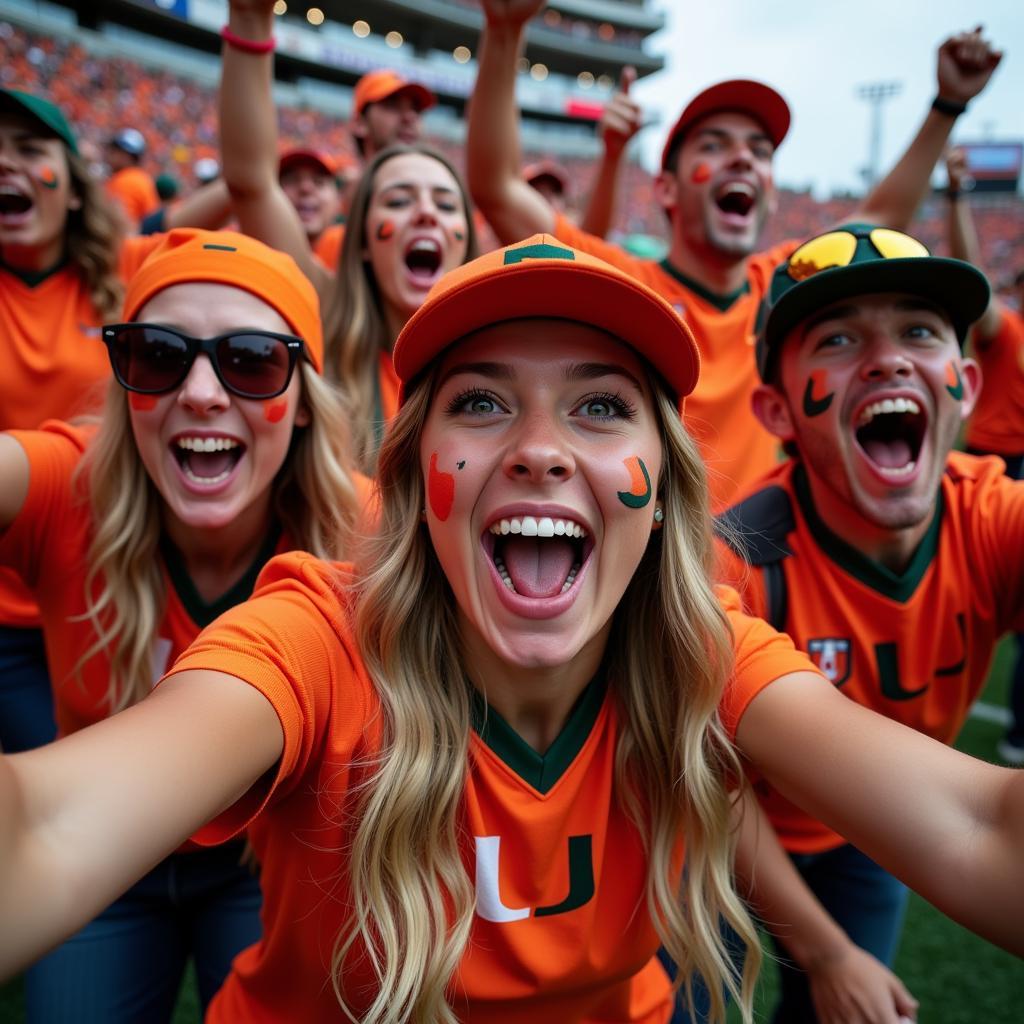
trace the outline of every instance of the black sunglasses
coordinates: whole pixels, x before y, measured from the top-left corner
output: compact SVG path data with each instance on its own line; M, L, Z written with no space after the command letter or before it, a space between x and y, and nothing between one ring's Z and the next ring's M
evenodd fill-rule
M159 394L175 389L184 382L198 354L207 354L220 383L233 395L250 399L269 399L287 390L297 359L304 349L304 341L294 336L259 330L241 329L205 339L197 339L165 326L142 323L105 325L102 333L117 381L127 390L144 394Z

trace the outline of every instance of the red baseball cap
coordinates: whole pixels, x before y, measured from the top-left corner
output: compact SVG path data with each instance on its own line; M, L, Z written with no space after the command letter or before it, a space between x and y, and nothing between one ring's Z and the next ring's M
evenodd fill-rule
M720 82L702 91L690 101L669 133L662 154L662 169L666 168L669 155L675 143L695 121L711 113L729 110L748 114L760 123L765 129L774 146L779 146L787 134L791 120L790 111L785 99L775 90L766 84L753 80L737 79Z
M245 235L229 231L211 231L193 228L179 228L166 233L127 284L123 310L123 319L130 322L154 295L175 284L206 281L230 285L251 293L276 310L305 344L306 353L315 370L322 373L323 357L323 340L317 292L291 257Z
M404 93L410 96L417 110L421 112L435 105L437 101L435 94L421 84L407 80L394 70L388 69L377 69L362 76L355 85L354 94L354 114L360 115L368 104L379 102L399 93Z
M325 152L307 148L295 147L283 151L279 160L279 176L284 174L289 168L301 163L311 163L320 167L326 174L333 176L337 173L338 165L334 157Z
M602 260L569 247L551 235L539 234L510 246L487 253L445 274L403 328L393 348L394 365L403 389L447 347L473 331L508 320L532 317L548 317L580 322L609 332L651 363L680 399L691 392L699 376L699 353L691 331L669 303L639 281Z

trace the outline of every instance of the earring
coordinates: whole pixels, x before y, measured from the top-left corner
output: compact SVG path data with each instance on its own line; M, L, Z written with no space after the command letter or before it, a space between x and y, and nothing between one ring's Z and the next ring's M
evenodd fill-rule
M661 524L664 519L664 514L663 510L661 506L656 506L653 516L655 523Z
M427 521L427 512L426 507L422 507L421 514L420 516L421 522L426 523Z

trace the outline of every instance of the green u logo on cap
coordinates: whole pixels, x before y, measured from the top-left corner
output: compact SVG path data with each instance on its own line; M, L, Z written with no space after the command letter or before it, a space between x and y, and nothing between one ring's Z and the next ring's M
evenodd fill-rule
M510 249L505 252L503 261L505 266L519 263L526 259L556 259L575 260L575 253L570 249L544 243L535 243L515 249Z

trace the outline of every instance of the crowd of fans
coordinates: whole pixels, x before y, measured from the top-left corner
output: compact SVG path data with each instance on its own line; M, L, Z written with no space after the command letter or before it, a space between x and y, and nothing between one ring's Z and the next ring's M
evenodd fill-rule
M126 60L100 60L79 44L36 34L0 21L0 34L5 54L0 76L2 86L26 89L50 96L68 115L84 141L100 146L121 127L136 127L144 132L148 145L144 165L153 175L172 174L187 188L195 185L195 161L217 157L215 91L186 77ZM1015 197L995 206L985 201L972 203L983 247L982 258L997 287L1024 263L1024 205ZM813 234L822 224L840 222L858 204L855 196L818 200L810 192L779 189L779 210L769 223L765 244ZM624 167L614 234L620 237L634 235L666 237L666 222L654 198L650 173L632 161ZM282 143L288 146L311 146L343 158L356 156L343 119L315 110L281 106L279 110ZM945 213L941 204L925 202L915 223L915 232L937 252L945 251ZM569 159L561 161L582 192L569 199L580 207L586 202L585 188L594 170L591 160ZM462 148L439 138L428 139L460 168L463 164ZM1006 216L1007 202L1020 210L1020 216ZM526 154L530 160L543 154Z

